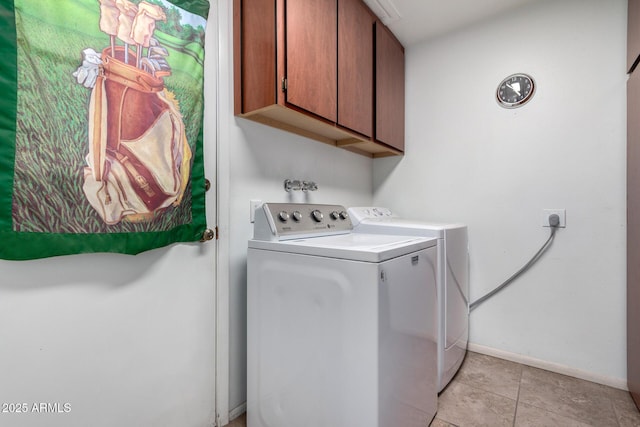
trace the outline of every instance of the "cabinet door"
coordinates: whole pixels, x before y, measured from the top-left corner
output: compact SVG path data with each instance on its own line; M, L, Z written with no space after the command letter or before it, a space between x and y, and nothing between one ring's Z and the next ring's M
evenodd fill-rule
M405 111L404 84L405 80L404 75L404 50L402 46L383 24L377 21L376 26L376 109L375 117L376 123L376 140L399 150L404 151L404 121Z
M296 106L333 122L337 120L337 0L291 0L286 2L286 75L287 81L286 102Z
M338 0L338 124L368 137L372 137L373 119L373 57L374 53L373 32L374 18L361 0Z
M234 0L234 32L235 102L235 113L240 114L256 110L274 104L276 100L276 16L273 0Z
M636 403L640 409L640 265L638 261L640 257L640 70L636 70L630 77L627 83L627 218L627 363L628 387Z

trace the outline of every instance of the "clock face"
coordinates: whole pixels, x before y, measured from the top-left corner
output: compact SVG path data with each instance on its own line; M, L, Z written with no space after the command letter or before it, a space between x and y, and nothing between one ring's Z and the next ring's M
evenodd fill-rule
M500 105L506 108L515 108L521 106L530 100L535 90L535 84L533 78L525 74L513 74L502 81L498 87L496 93L497 100Z

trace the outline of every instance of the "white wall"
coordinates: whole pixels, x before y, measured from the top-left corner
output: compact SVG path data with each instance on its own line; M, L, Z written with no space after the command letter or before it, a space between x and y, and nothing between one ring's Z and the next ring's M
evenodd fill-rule
M626 0L564 0L538 2L466 29L407 49L406 157L374 160L374 202L394 208L403 216L446 221L460 221L469 224L472 301L490 291L524 264L546 240L549 229L540 227L543 208L566 208L568 228L560 230L551 249L531 271L471 314L470 342L499 350L570 367L625 384L626 372L625 316L625 123ZM506 75L522 71L533 75L539 87L530 104L510 111L499 107L494 99L496 86Z
M216 293L214 279L215 267L215 242L176 245L133 256L110 254L90 254L17 262L0 261L0 367L2 374L0 385L0 404L27 404L28 413L14 414L0 413L0 425L16 427L153 426L213 426L215 421ZM207 32L207 104L205 114L205 167L209 176L214 175L216 159L215 138L216 109L215 92L217 69L215 2L211 2L212 11ZM34 404L52 404L51 408L64 413L31 413ZM215 199L207 197L208 224L215 225Z

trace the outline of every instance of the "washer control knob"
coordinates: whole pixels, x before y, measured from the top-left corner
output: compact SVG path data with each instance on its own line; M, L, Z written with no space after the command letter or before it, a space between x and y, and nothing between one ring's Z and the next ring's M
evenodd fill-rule
M345 211L341 211L339 214L340 219L345 220L349 218L349 216L347 212Z
M288 221L289 217L290 217L288 213L285 211L280 211L278 215L280 221L284 222Z
M336 220L340 218L340 214L336 211L332 211L330 214L330 217L334 220Z
M311 213L311 217L312 217L314 221L318 222L322 222L322 221L324 217L321 211L317 210L313 210Z
M301 221L302 219L302 214L298 211L294 211L292 214L293 220L297 222Z

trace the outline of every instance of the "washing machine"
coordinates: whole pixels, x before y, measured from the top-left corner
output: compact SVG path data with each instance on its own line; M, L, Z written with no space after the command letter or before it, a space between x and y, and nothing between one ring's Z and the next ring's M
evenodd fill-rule
M344 206L267 203L255 211L254 238L248 242L247 275L247 426L255 427L424 427L434 418L437 408L437 353L436 284L437 239L411 236L353 233L351 222Z
M421 236L437 238L438 265L437 272L438 312L438 392L442 391L458 370L465 357L468 341L469 315L469 270L467 225L460 224L430 223L401 219L388 208L378 207L353 207L348 210L355 232Z

